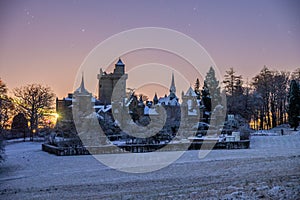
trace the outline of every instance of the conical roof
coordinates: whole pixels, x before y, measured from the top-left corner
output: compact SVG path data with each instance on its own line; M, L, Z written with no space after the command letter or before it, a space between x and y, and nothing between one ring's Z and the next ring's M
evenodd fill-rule
M157 93L155 93L153 100L153 101L157 101L158 100Z
M118 66L124 66L124 63L122 61L120 57L118 61L116 64Z
M81 94L89 94L89 93L85 88L84 81L84 77L82 73L82 78L81 83L79 87L80 88L77 88L75 92Z

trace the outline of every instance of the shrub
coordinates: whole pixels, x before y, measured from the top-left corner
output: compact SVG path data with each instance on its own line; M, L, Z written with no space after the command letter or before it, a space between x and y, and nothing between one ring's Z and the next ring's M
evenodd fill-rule
M5 143L4 138L1 134L0 137L0 163L4 162L5 160Z

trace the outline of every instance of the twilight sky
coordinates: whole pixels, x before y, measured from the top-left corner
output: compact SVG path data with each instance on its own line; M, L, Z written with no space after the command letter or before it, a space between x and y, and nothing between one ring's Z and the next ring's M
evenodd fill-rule
M123 1L82 1L78 0L60 1L29 1L1 0L0 5L0 77L10 89L29 83L39 83L50 86L59 98L66 96L67 92L72 92L76 75L84 59L94 47L109 37L125 30L142 27L160 27L172 29L183 33L194 39L206 49L223 75L228 68L232 67L245 78L251 78L255 75L266 65L273 69L292 71L300 66L300 1L284 0L255 0L247 1L243 0L211 1L182 0L148 1L133 0ZM176 65L174 59L166 53L159 54L151 51L145 51L134 56L130 55L122 57L127 66L134 66L139 64L153 62L162 63L168 65ZM95 94L95 85L90 85L87 80L87 88ZM135 87L132 82L129 75L128 86ZM96 75L85 77L87 79L96 79ZM165 79L170 82L171 75ZM194 84L194 80L189 80L190 84ZM152 98L150 92L144 92ZM180 60L176 63L186 64ZM141 57L148 58L141 61ZM145 75L141 74L140 78Z

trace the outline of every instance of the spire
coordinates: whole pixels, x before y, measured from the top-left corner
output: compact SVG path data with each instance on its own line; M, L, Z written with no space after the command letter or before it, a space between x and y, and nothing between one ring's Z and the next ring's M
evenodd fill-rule
M174 78L174 74L172 71L172 79L170 89L170 93L174 93L175 95L176 91L176 90Z
M155 95L153 99L153 102L155 106L158 102L158 100L157 93L155 93Z
M82 78L80 86L81 89L85 89L84 82L84 73L82 71Z
M82 78L80 86L76 91L76 92L81 93L87 93L89 92L85 89L84 82L84 75L82 71Z

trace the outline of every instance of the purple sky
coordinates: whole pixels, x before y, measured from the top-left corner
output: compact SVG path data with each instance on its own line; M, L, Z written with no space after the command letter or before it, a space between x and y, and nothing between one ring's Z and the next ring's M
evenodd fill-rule
M139 27L162 27L177 30L193 38L205 48L214 60L222 75L230 66L245 78L251 78L255 75L266 65L273 69L292 71L300 66L300 1L276 0L259 0L245 1L241 0L215 1L176 1L172 0L164 1L77 1L27 1L1 0L0 5L0 76L10 89L29 83L41 83L50 86L60 98L72 91L75 77L78 69L86 56L94 47L107 38L122 31ZM131 65L137 61L125 59L125 65Z

